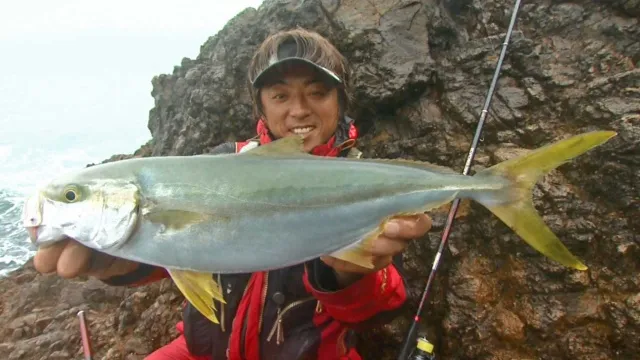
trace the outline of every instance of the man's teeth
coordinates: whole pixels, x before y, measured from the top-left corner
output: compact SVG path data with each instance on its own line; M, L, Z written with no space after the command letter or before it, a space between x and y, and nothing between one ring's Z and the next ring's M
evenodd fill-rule
M313 130L313 127L304 127L302 128L294 128L292 131L296 134L305 134Z

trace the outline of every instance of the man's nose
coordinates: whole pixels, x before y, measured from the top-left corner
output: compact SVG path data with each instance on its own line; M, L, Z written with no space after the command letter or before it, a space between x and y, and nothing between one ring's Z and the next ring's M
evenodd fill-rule
M310 109L309 104L307 100L303 95L299 96L295 96L291 104L290 114L295 117L307 117L310 113Z

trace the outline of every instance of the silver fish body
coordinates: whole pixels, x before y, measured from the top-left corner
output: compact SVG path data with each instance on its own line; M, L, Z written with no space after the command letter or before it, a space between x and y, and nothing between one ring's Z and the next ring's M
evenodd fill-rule
M369 160L319 157L301 153L301 139L286 138L241 154L131 159L89 167L61 177L52 182L26 204L24 217L25 225L37 246L59 241L62 235L71 237L87 246L115 256L173 269L213 273L253 272L288 266L327 254L358 261L363 255L348 256L381 233L382 226L391 216L424 212L459 198L470 198L487 207L533 247L562 264L581 269L587 268L569 252L541 220L531 203L531 189L539 177L568 160L606 141L616 134L611 132L593 132L563 140L520 157L506 161L472 176L463 176L418 162Z

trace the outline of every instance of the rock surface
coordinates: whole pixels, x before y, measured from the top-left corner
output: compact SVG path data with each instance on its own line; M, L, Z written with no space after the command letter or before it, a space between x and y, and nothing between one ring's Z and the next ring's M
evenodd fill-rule
M551 228L590 269L585 272L570 271L542 257L481 206L472 203L456 221L420 330L431 338L441 359L633 359L640 354L640 233L640 115L640 1L599 1L523 3L492 102L473 170L494 164L515 154L573 134L596 129L613 129L620 134L606 145L576 159L544 178L534 190L535 204ZM246 83L246 68L254 48L272 31L298 25L324 33L347 57L354 67L355 105L351 112L363 136L359 146L367 157L401 157L434 162L461 171L499 54L514 2L498 0L372 0L266 1L260 9L247 9L236 16L224 29L204 42L197 59L186 59L170 73L152 79L154 103L148 125L154 139L136 154L115 156L107 162L134 156L188 155L204 153L222 141L252 137L254 129ZM67 280L36 274L30 264L0 282L0 321L5 325L0 334L0 354L9 359L61 359L81 356L76 314L79 309L86 310L97 359L136 359L173 339L182 296L169 281L135 289L108 288L95 281ZM415 242L406 255L406 268L411 278L410 298L405 314L386 326L361 335L360 349L366 359L395 359L403 336L415 310L443 229L446 211L434 213L434 229L426 238Z

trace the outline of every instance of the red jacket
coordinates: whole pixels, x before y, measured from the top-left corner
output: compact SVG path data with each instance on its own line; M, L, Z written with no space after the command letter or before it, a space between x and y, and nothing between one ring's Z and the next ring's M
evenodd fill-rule
M216 303L221 324L213 324L187 302L183 314L183 330L188 350L195 355L211 355L212 360L271 359L283 359L361 360L355 348L355 332L392 319L406 300L405 281L402 272L401 254L391 264L382 270L367 275L345 289L339 289L332 269L318 259L286 268L248 274L235 274L213 275L224 291L226 304ZM110 279L106 282L115 285L137 286L169 276L164 269L142 265L131 274ZM221 144L212 153L239 152L248 142ZM314 152L328 156L345 156L344 152L332 147L336 139L332 138L326 146ZM259 124L260 143L271 141L265 129ZM356 129L350 126L347 137L355 141Z

